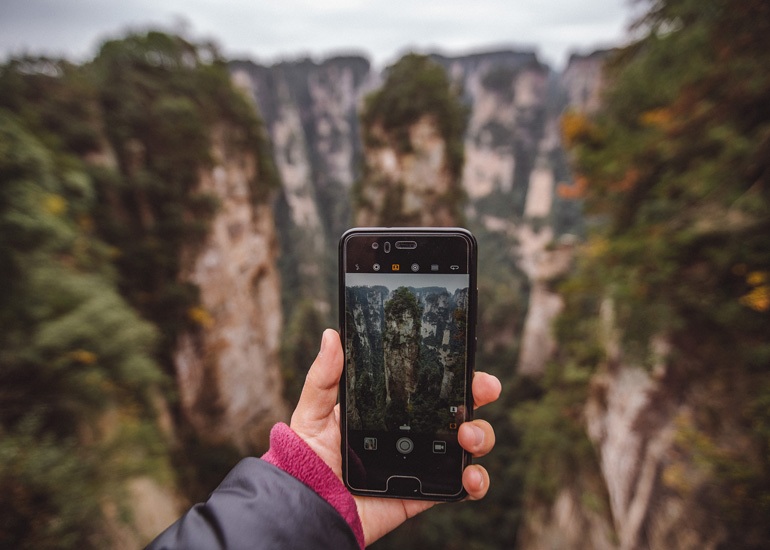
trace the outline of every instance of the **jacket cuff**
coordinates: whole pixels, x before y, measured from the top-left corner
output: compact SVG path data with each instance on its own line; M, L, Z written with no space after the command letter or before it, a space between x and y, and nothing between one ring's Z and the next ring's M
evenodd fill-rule
M261 458L288 473L312 489L338 511L352 529L361 549L365 548L363 529L354 499L328 465L285 423L278 423L272 429L270 435L270 449Z

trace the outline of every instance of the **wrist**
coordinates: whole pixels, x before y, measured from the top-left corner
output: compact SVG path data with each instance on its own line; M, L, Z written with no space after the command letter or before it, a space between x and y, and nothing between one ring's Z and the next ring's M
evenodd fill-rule
M357 509L356 503L341 481L315 451L287 425L283 423L277 423L272 429L270 435L270 449L261 458L288 473L312 489L338 511L352 529L361 548L365 546L362 524Z

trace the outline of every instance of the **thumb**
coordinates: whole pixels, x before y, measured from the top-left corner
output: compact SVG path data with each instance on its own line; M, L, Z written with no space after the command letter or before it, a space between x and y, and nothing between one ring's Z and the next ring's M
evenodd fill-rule
M332 413L337 401L338 387L343 368L343 351L338 333L331 329L326 329L323 334L319 353L308 371L300 398L291 420L292 428L301 427L309 428L316 422L326 420Z

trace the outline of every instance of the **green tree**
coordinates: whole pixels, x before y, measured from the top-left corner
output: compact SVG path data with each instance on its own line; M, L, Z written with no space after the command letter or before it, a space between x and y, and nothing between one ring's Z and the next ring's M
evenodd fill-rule
M187 313L197 302L197 287L179 281L181 255L185 246L193 246L207 235L209 221L217 209L216 199L197 190L201 170L212 166L212 137L217 127L224 126L225 149L248 153L257 165L257 173L250 183L252 202L262 203L279 183L262 126L254 110L245 97L232 87L226 65L213 46L193 44L179 37L152 31L106 42L89 68L94 82L108 140L118 159L118 173L93 170L101 203L95 218L100 234L120 251L116 261L121 277L121 289L135 307L161 328L162 348L169 354L179 330L194 326ZM170 356L161 358L167 369L172 370Z
M106 545L103 511L105 500L116 498L126 477L142 473L168 478L167 450L156 426L152 392L164 378L152 356L157 336L152 326L141 320L118 293L104 246L97 241L82 217L95 196L89 178L77 169L57 174L55 156L7 111L0 110L0 284L4 290L0 310L0 496L5 511L0 520L0 546L18 548L91 548ZM114 427L106 427L102 421L109 410L117 411L123 422Z
M437 121L441 135L445 140L449 154L451 170L454 176L460 177L464 158L462 140L466 124L467 112L465 108L460 102L443 68L427 56L409 53L388 69L386 80L380 90L368 96L361 116L365 141L376 142L377 138L373 130L378 127L388 134L394 135L401 152L409 152L411 148L408 132L410 126L425 116L432 116Z
M262 125L248 99L232 86L226 63L211 44L195 44L164 33L148 32L106 42L94 61L81 65L44 58L15 58L0 67L0 283L0 442L0 483L8 512L0 522L0 547L108 547L102 510L107 498L119 506L120 517L125 518L123 487L127 476L150 472L168 483L176 482L194 498L204 497L235 459L229 449L211 448L198 440L177 413L177 445L170 449L156 427L157 389L163 388L174 405L174 390L166 373L173 373L171 354L177 334L184 329L196 330L197 287L179 281L182 250L194 248L207 235L208 223L218 207L217 199L196 190L201 171L213 166L212 141L217 135L226 155L235 154L258 167L249 185L253 204L263 204L279 183ZM169 455L175 459L175 475L170 474Z
M461 209L465 196L460 181L464 160L463 138L467 120L467 110L461 102L444 69L427 56L409 53L387 69L386 81L380 89L367 97L360 116L364 143L371 148L388 143L401 153L411 153L412 147L409 133L411 127L421 119L427 117L435 123L446 146L446 164L452 179L452 187L446 196L440 197L438 204L447 207L459 225L463 218ZM383 181L365 165L363 178L354 186L354 209L363 207L363 189L368 186L385 187L384 203L376 206L382 225L407 225L412 223L401 210L402 196L405 190L403 182Z
M663 334L670 341L669 390L695 409L692 425L682 428L676 449L691 462L703 465L713 475L711 484L696 506L721 518L728 532L726 546L750 548L767 547L770 535L765 519L770 511L770 461L767 422L770 316L770 153L770 77L764 68L770 61L770 4L761 0L731 1L654 0L637 26L639 39L613 56L607 68L608 85L601 112L590 118L575 113L565 117L563 126L593 228L576 276L564 288L569 303L564 318L575 328L564 344L569 365L553 383L551 392L563 392L564 380L593 353L587 351L597 340L598 303L605 297L613 298L626 356L643 364L652 365L651 337ZM741 452L731 448L737 440L748 442Z
M420 344L421 322L423 309L410 289L405 287L398 287L385 305L382 336L389 401L385 411L385 424L389 430L397 430L402 424L410 424L414 410L414 387L408 387L410 382L416 382L417 371L420 360Z

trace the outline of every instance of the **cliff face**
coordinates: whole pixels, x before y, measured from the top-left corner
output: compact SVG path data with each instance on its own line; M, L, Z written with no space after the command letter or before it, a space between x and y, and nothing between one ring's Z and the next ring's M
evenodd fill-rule
M601 93L604 83L604 78L602 72L602 62L610 52L605 50L601 50L588 55L581 55L573 54L570 58L561 79L568 96L569 104L577 111L587 113L594 113L601 105Z
M507 218L524 215L524 204L528 191L528 182L545 128L546 91L550 70L538 62L535 55L530 53L501 52L496 54L471 56L454 59L441 59L453 80L463 91L465 99L471 108L464 144L466 156L463 177L463 185L473 205L479 207L482 215L490 215L489 208L491 199L503 199L499 213Z
M717 548L725 544L727 533L722 519L711 515L722 503L714 502L715 473L705 457L693 456L704 449L723 445L738 454L751 455L750 445L737 425L731 425L731 436L699 433L697 425L712 425L697 418L707 409L711 415L725 405L724 387L705 376L688 379L687 371L698 359L670 353L671 345L664 336L655 336L648 346L653 365L643 365L629 357L623 348L620 335L624 329L615 319L615 309L620 306L607 299L601 305L601 346L605 357L590 380L587 400L582 405L580 415L597 458L600 487L592 487L593 498L607 499L607 510L600 506L593 510L580 502L587 499L586 482L579 474L559 488L552 505L532 504L518 539L523 548L617 548L627 550L650 548ZM606 52L586 57L573 56L563 77L564 86L573 109L583 113L594 112L599 106L601 82L600 63ZM548 261L523 265L528 274L539 273L547 278ZM530 310L522 348L522 358L537 355L533 348L527 348L526 331L533 314ZM534 285L530 305L534 308L541 293ZM552 340L539 348L554 348L559 344ZM737 374L730 384L742 385ZM719 413L720 419L730 414Z
M378 409L385 405L385 387L382 345L382 334L384 314L384 304L389 293L386 287L377 286L360 289L346 289L346 298L349 308L346 319L347 330L351 336L346 343L346 371L348 388L357 388L347 395L349 425L353 428L384 429L383 418L367 416L362 417L358 410L358 401L363 400L376 404Z
M499 338L520 339L518 360L509 366L524 375L540 377L556 347L551 324L564 305L551 283L570 268L575 238L569 235L583 230L579 203L567 192L572 179L561 146L559 120L565 108L592 109L599 94L602 56L573 57L564 74L556 74L538 61L534 53L496 52L452 58L435 56L431 59L443 65L468 110L468 124L463 138L464 166L460 179L467 201L463 221L439 199L452 190L453 178L448 161L450 153L436 119L427 115L410 124L405 134L407 142L377 126L368 129L374 138L361 144L357 117L363 96L383 79L360 60L303 61L266 67L240 63L230 65L236 80L250 92L268 125L285 188L275 207L283 256L283 283L299 290L285 304L305 293L323 311L329 311L334 282L324 287L320 275L334 272L335 258L318 251L333 250L335 240L347 225L380 225L394 218L419 225L468 225L480 238L480 273L498 273L490 258L505 262L507 273L489 283L493 287L521 285L507 277L524 279L529 292L526 319L501 312L493 326L485 327ZM549 541L590 541L596 547L613 548L613 526L604 514L585 509L579 487L564 487L553 508L534 508L520 534L523 547L548 547ZM362 362L363 357L382 357L382 350L373 350L369 330L383 331L384 305L388 297L377 290L380 301L374 310L354 305L347 322L357 332L349 351L348 385L359 389L349 395L351 426L383 427L383 418L361 418L355 404L362 399L384 403L388 397L383 364ZM445 307L463 297L434 296L433 301L420 300L424 309L419 330L436 348L425 353L450 354L445 345L452 328L442 322ZM435 388L442 399L451 393L454 382L451 371L406 378L408 387ZM359 194L357 211L351 215L350 188ZM364 176L357 166L363 160L366 184L357 189L353 184ZM480 308L495 309L496 303L482 303ZM519 275L509 273L511 264Z
M330 251L334 250L337 238L349 226L350 212L349 191L358 174L361 151L357 113L361 97L376 81L376 75L370 72L369 62L363 57L340 57L318 63L308 60L282 63L268 67L246 61L230 63L231 72L236 83L250 95L265 122L273 147L275 161L283 182L275 207L278 236L283 257L289 259L282 263L281 276L285 286L293 289L293 295L285 297L284 303L290 318L294 306L302 299L311 300L322 313L330 314L334 283L329 280L329 271L333 271Z
M375 175L361 191L361 206L355 213L355 224L361 226L374 226L383 224L383 217L397 212L405 225L426 226L449 226L458 224L452 209L446 204L445 198L452 188L452 178L447 163L446 143L440 134L436 120L427 115L411 125L408 131L409 153L401 152L393 137L388 135L382 128L374 128L372 132L378 139L379 145L366 147L365 160L368 169Z
M282 399L282 384L278 359L282 322L280 302L280 282L276 266L277 253L274 216L270 204L260 204L251 197L249 182L258 176L260 168L252 156L233 147L227 139L228 128L224 124L213 131L214 167L201 173L199 190L214 196L220 201L220 208L211 223L211 230L203 245L187 251L182 278L197 285L200 290L202 309L192 313L201 326L197 331L182 333L174 356L182 407L191 424L204 439L214 442L232 442L245 453L265 443L267 433L274 422L288 419L288 411Z
M386 405L385 413L386 427L390 430L398 430L401 425L409 424L409 414L406 412L414 406L412 400L417 386L418 364L420 356L420 338L421 326L420 321L423 309L418 304L409 290L403 287L396 290L385 305L385 316L383 320L383 365L385 373Z
M454 225L462 222L441 200L452 187L447 147L439 131L439 121L427 116L413 123L408 131L409 148L379 128L370 129L377 139L364 148L358 119L363 97L381 83L384 77L372 70L364 58L346 57L317 62L306 60L263 66L248 62L234 62L229 65L235 81L252 97L266 123L273 144L275 159L285 185L275 207L282 258L282 280L301 295L286 296L283 304L291 310L296 300L305 297L314 301L321 311L328 312L335 285L328 278L334 271L334 258L324 251L332 250L340 234L350 225L380 225L393 212L414 225ZM595 80L601 59L576 57L562 76L538 62L535 53L502 51L453 58L434 56L433 60L443 65L468 109L468 124L464 139L464 167L461 177L462 187L469 200L465 221L503 237L517 248L516 255L529 264L544 255L546 245L565 232L574 232L580 223L579 206L556 193L557 185L571 179L559 144L558 118L567 102L598 94ZM362 178L361 165L371 172L368 184L360 189L359 208L351 214L350 189ZM531 340L545 338L541 330Z
M682 444L693 423L693 415L707 403L712 406L722 398L713 392L710 381L693 381L685 393L671 361L668 342L658 337L652 344L657 363L649 370L624 358L613 316L613 304L608 300L602 306L607 361L593 377L585 410L587 432L598 453L600 470L606 486L615 535L620 549L663 548L716 548L723 544L726 533L722 523L709 518L703 502L713 474L707 466L691 460ZM739 439L730 443L749 453L747 441Z
M552 323L564 307L563 301L559 294L551 288L550 282L561 275L567 273L572 264L574 239L567 237L561 237L554 247L554 232L552 227L546 227L537 232L528 224L517 229L516 234L518 238L519 265L530 281L529 306L522 333L518 367L518 373L527 376L542 376L547 360L553 355L557 344L552 332Z
M568 68L564 75L557 75L539 62L533 53L499 52L452 59L439 58L463 93L470 108L469 124L465 136L465 163L462 181L469 200L467 215L474 224L507 244L514 262L527 278L530 286L529 305L521 337L518 369L521 374L535 376L542 375L547 360L555 348L550 324L563 307L562 300L549 286L549 281L567 272L571 264L573 238L564 234L580 231L579 207L574 201L566 200L557 193L558 185L570 180L559 137L559 117L574 94L569 87L571 80L580 80L588 88L601 62L595 62L590 69Z
M396 429L406 423L417 429L422 427L420 413L406 411L440 400L460 402L463 379L458 373L464 367L462 351L456 343L458 334L463 328L458 320L463 318L457 311L467 311L467 289L460 289L451 294L439 287L411 288L402 287L390 292L384 287L356 287L346 289L349 308L347 330L350 335L348 346L348 387L354 389L347 396L349 411L348 421L353 429ZM362 416L357 407L358 402L375 403L385 412L384 416L373 414Z
M565 208L569 201L570 184L558 134L559 116L565 109L581 112L596 109L602 84L601 69L606 53L601 52L588 56L573 55L558 82L559 97L550 108L537 166L532 173L525 211L543 211L546 204L550 203L551 225L524 224L513 231L518 241L519 265L530 282L529 306L522 334L518 368L521 375L537 378L543 376L547 362L559 348L553 333L553 322L564 309L564 299L552 288L551 281L569 272L572 265L576 238L568 233L558 237L555 230L574 218ZM607 549L618 548L616 529L617 525L601 504L608 479L596 479L590 474L576 471L569 481L558 488L550 505L536 500L527 503L528 511L518 534L518 545L528 549L566 548ZM621 446L632 445L637 436L630 430L615 432L614 442ZM597 412L594 419L598 424L608 419ZM552 216L557 213L564 217L561 221ZM627 466L619 455L621 469ZM623 409L629 403L624 400L620 405ZM550 159L550 166L544 159ZM593 499L594 505L587 505Z
M215 49L153 30L105 42L94 59L81 65L48 59L11 61L0 68L0 127L3 131L0 169L3 288L19 295L13 300L0 300L0 318L15 320L3 343L2 390L22 401L21 415L4 400L0 417L3 453L12 459L0 468L0 488L14 500L0 530L1 547L141 547L173 521L187 500L205 497L231 463L230 446L208 443L234 443L245 453L264 447L268 426L286 416L277 361L281 324L273 213L264 196L277 185L259 120L251 106L231 85L230 76ZM170 389L165 375L178 377L178 388ZM5 264L15 266L8 277Z
M304 297L313 301L320 311L333 313L328 297L334 295L335 258L328 253L347 225L382 225L395 217L416 225L453 225L464 223L503 242L511 262L524 273L530 288L530 308L524 324L518 367L523 374L539 376L555 345L549 326L562 307L561 299L549 286L549 282L569 269L573 239L563 235L581 231L580 205L558 190L571 180L559 139L559 118L565 107L588 108L599 94L601 55L574 56L563 75L555 74L530 52L501 51L453 58L433 56L446 70L468 110L468 123L463 140L465 161L460 183L468 199L463 222L447 204L446 197L454 191L448 149L435 118L427 115L411 124L406 134L408 146L379 126L368 129L373 137L365 146L360 142L358 117L364 95L383 79L361 58L337 58L318 63L307 60L265 67L242 61L230 64L234 79L253 97L269 129L284 187L275 207L282 257L282 276L285 286L296 290L283 300L290 318L296 302ZM350 189L362 175L357 167L362 160L367 170L366 183L358 189L357 211L351 216ZM508 327L495 327L501 333L518 333L523 330L515 323Z

